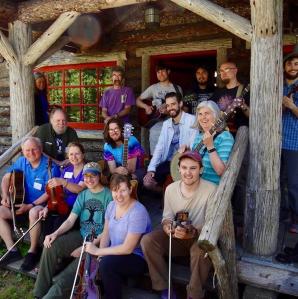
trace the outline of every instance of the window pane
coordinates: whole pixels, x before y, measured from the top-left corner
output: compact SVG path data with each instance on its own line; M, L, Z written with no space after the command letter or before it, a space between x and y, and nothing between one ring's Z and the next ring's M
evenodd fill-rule
M49 100L48 98L50 105L61 105L62 103L62 98L63 96L62 89L50 89L49 92Z
M108 67L100 69L100 83L104 85L111 85L112 83L112 79L111 77L112 73L112 69L111 67Z
M66 103L69 104L79 104L80 102L80 88L66 88Z
M67 110L68 120L70 122L79 122L81 121L80 116L80 107L74 106L70 107L67 107L66 112Z
M88 107L89 106L85 107L84 106L83 112L84 118L84 122L87 123L97 123L97 108L93 106L94 107L90 106Z
M56 71L58 72L50 72L46 75L48 75L48 85L51 86L61 86L62 84L62 72L60 71Z
M85 85L95 85L97 84L97 80L96 69L86 69L82 70L82 84Z
M68 85L80 85L80 71L78 70L66 70L65 73L65 84Z
M83 91L83 100L85 104L96 104L97 102L97 89L95 88L84 88Z

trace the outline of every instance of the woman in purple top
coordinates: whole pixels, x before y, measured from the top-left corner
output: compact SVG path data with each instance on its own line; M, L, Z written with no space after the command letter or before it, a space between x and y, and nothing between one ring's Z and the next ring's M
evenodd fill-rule
M79 143L73 142L75 143L69 143L67 149L67 153L70 164L68 165L62 170L60 178L53 178L48 181L48 187L53 188L59 186L63 186L64 194L64 199L69 207L70 212L78 194L80 192L85 188L84 180L83 176L84 158L84 150L83 146ZM50 213L45 225L45 235L49 234L58 228L66 219L69 215L58 215ZM48 213L48 209L46 206L42 212L45 217Z
M121 299L122 295L121 286L123 278L131 276L138 276L144 274L147 270L147 265L140 247L140 241L143 235L151 231L151 223L150 218L146 209L141 203L131 196L132 188L129 180L126 175L114 174L111 179L110 186L114 200L108 206L105 215L105 222L104 229L102 234L99 248L89 241L86 245L86 252L101 257L99 264L99 269L100 277L103 283L105 298L110 299Z

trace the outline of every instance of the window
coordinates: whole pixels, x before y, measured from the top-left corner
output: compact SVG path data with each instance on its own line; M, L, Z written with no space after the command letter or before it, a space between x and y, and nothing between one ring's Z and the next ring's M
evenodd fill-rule
M37 69L44 73L47 79L47 89L49 105L61 105L66 112L68 116L69 125L74 128L85 129L103 129L103 120L100 115L100 111L99 104L103 93L108 87L112 85L111 76L111 68L116 65L116 61L112 61L110 62L79 64L67 65L47 66Z

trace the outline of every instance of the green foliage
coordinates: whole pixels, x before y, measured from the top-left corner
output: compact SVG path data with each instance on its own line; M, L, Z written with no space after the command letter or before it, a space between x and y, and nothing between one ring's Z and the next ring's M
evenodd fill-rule
M69 104L79 104L80 102L80 88L66 88L66 103Z
M62 80L62 73L61 71L57 71L55 72L51 72L47 73L48 81L48 86L61 86L63 81Z

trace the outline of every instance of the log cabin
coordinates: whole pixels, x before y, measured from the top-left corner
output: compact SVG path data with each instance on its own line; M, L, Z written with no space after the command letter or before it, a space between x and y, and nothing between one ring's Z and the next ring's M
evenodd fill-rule
M251 83L251 105L250 126L248 134L249 144L249 171L247 180L246 205L243 250L246 254L221 274L223 278L220 293L222 298L238 298L237 281L247 284L242 298L277 298L278 292L298 296L298 271L292 266L279 265L272 261L278 247L280 192L279 188L281 103L282 93L282 55L291 51L297 42L298 28L297 14L298 6L296 0L156 0L62 0L58 1L40 0L14 1L0 0L0 151L4 152L34 127L33 69L46 73L49 103L62 105L68 113L70 126L78 130L81 139L88 151L88 160L98 160L101 156L103 123L98 106L102 93L111 83L109 75L112 66L121 64L125 69L126 85L133 88L136 96L156 80L154 70L155 65L162 61L171 67L171 80L187 90L194 78L195 67L203 63L208 65L214 76L214 83L221 85L215 73L221 63L228 60L238 64L240 81ZM217 230L209 240L205 230L205 236L200 237L199 244L206 247L214 262L230 264L226 253L220 252L216 245L222 226L233 226L231 215L227 216L231 211L229 200L232 190L229 195L220 194L227 199ZM134 122L143 144L146 148L147 137L146 131L141 129L135 114ZM241 161L244 155L243 149L237 157ZM225 247L235 251L235 244L230 245ZM259 161L265 161L260 166Z

